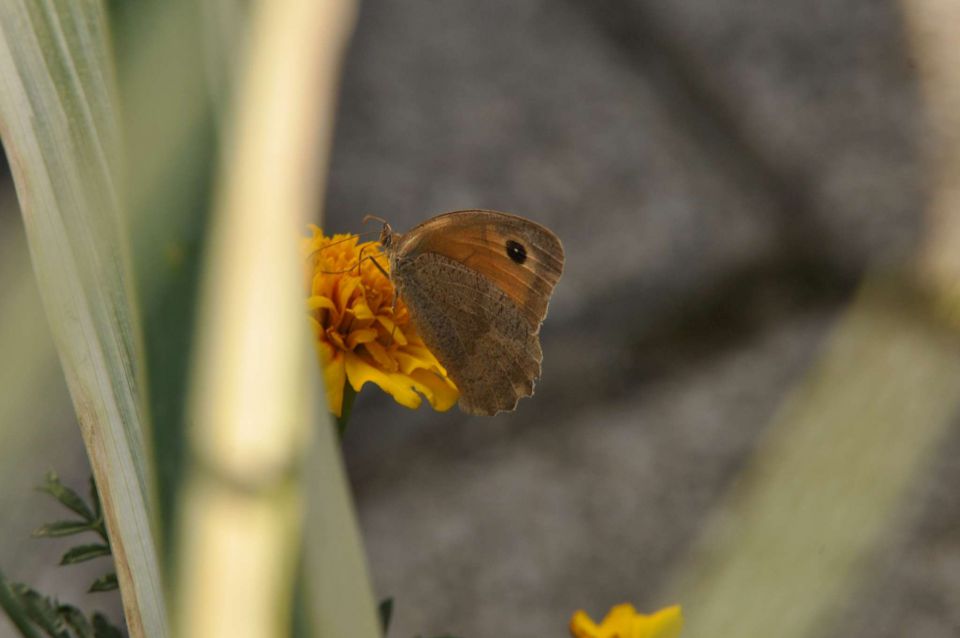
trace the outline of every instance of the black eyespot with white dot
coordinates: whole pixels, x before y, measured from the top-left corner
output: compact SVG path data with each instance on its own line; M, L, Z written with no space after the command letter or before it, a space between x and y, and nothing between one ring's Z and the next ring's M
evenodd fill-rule
M521 244L513 240L508 240L506 244L506 253L516 264L522 264L526 261L527 255L526 248Z

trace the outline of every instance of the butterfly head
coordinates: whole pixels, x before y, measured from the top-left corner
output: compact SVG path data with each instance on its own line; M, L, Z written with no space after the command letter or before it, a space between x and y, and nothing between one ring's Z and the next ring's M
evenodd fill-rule
M371 220L380 222L382 225L382 229L380 235L379 242L386 252L390 252L396 240L397 234L392 231L392 228L387 221L379 217L371 215L366 215L363 220L363 224Z

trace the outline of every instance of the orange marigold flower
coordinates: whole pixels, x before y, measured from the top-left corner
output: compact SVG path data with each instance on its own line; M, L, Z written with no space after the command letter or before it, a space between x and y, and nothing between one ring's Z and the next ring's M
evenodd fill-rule
M404 406L413 409L420 407L422 394L435 410L446 411L456 403L459 393L443 367L426 347L410 320L409 312L401 300L394 301L394 285L368 257L378 257L377 262L385 269L389 268L388 261L382 257L379 242L358 243L357 235L338 235L327 238L317 226L311 226L312 237L302 239L302 250L306 263L307 306L315 337L315 346L322 366L330 410L336 416L341 417L346 382L357 392L368 382L373 382ZM357 269L362 251L363 261Z
M683 623L680 605L668 607L650 615L640 614L629 602L614 606L598 626L584 611L576 611L570 622L570 630L573 638L676 638L680 633Z

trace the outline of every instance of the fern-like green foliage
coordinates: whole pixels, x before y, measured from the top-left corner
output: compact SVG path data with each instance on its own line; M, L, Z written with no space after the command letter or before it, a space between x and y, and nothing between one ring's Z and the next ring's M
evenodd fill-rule
M114 626L99 612L89 617L74 606L59 603L56 599L46 596L23 584L8 582L0 572L0 606L24 638L123 638L123 632ZM89 504L72 489L62 484L55 472L50 471L39 490L48 494L79 517L45 524L33 532L33 537L54 538L86 533L96 533L100 542L77 545L66 551L61 558L60 565L70 565L110 555L111 551L96 485L91 477ZM93 582L88 591L93 592L116 590L118 586L115 572L108 572Z
M63 520L45 524L33 532L34 537L55 538L89 532L96 533L101 542L97 543L78 545L68 550L61 558L61 565L73 564L109 555L111 551L98 493L94 480L90 479L90 494L91 504L89 505L72 489L62 484L54 471L48 471L44 485L40 486L39 490L50 495L65 507L78 515L79 519ZM117 575L111 572L100 577L90 587L89 592L117 590Z
M0 605L24 638L41 638L45 636L51 638L123 638L123 632L114 626L100 613L95 613L88 619L86 615L74 606L59 603L56 599L42 595L26 585L7 582L0 573Z

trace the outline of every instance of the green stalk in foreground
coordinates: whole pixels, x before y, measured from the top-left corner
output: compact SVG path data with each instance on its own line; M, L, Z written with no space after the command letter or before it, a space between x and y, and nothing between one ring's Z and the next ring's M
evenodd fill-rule
M840 623L841 603L865 585L866 566L883 553L889 534L901 524L912 489L925 478L929 462L955 422L960 402L960 188L960 49L960 4L952 0L902 0L901 4L928 109L933 176L927 235L918 257L918 268L903 281L871 278L840 321L817 366L786 405L760 445L742 480L727 496L720 512L707 524L699 545L670 591L684 602L690 620L685 638L716 636L774 636L792 638L820 637Z
M379 629L357 530L331 424L323 421L319 436L310 411L317 386L307 383L315 366L303 301L302 268L296 240L319 203L331 132L340 59L352 24L354 5L348 0L295 0L281 3L264 0L253 4L248 43L231 110L205 272L191 400L190 465L181 500L176 618L178 636L272 637L290 635L301 546L307 545L304 589L311 635L375 638ZM305 465L319 475L306 475Z
M56 2L52 0L4 0L0 5L0 130L15 180L38 283L100 492L115 559L128 627L132 636L166 637L167 621L152 523L153 477L146 444L146 412L141 391L139 324L132 299L129 263L117 184L118 117L115 111L113 73L109 60L105 17L102 2Z

